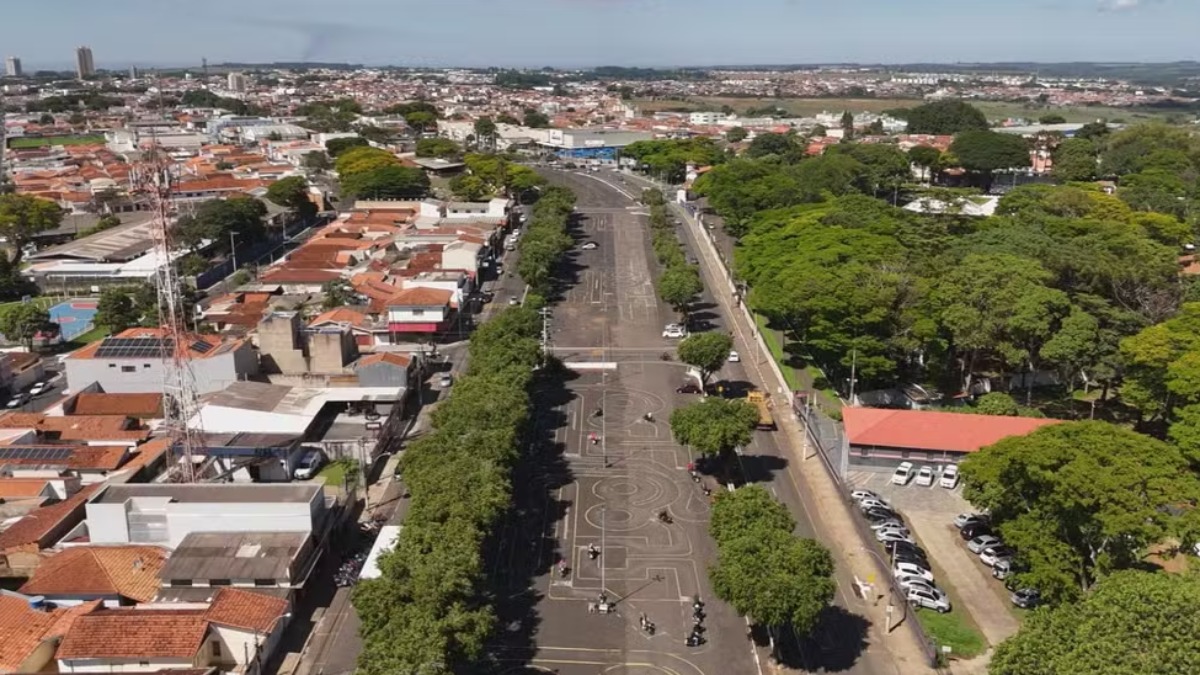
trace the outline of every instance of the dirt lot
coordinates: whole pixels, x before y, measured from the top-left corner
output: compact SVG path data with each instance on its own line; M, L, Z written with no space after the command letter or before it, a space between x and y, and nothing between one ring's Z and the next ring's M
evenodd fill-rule
M952 596L952 600L964 606L990 644L996 644L1018 631L1019 623L1010 609L1004 586L991 577L990 569L965 547L952 523L955 515L974 510L961 496L961 487L949 491L938 486L922 487L910 482L906 487L890 484L891 473L859 471L851 473L850 480L853 487L871 490L884 497L901 513L913 534L929 555L937 581Z

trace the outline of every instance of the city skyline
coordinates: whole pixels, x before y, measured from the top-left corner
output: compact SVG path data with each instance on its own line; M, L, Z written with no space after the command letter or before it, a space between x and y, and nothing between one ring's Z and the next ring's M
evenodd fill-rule
M101 69L124 69L130 66L191 66L206 56L210 63L231 62L317 61L409 66L448 66L577 67L603 65L684 66L813 63L932 63L1018 61L1171 61L1195 58L1190 27L1200 24L1200 5L1173 0L1016 0L1003 7L974 7L946 0L924 0L918 10L882 0L859 0L831 5L802 0L750 0L734 10L714 0L698 0L680 8L662 0L527 0L501 8L481 0L452 0L395 11L395 6L378 0L351 0L339 6L336 17L317 0L261 0L251 9L230 0L213 0L202 9L167 7L149 0L125 0L112 6L71 0L50 0L11 7L6 16L16 24L38 25L53 21L58 27L51 41L34 31L16 31L4 47L6 54L21 58L27 71L68 68L74 46L88 44L99 56L95 65ZM243 19L230 22L230 11Z

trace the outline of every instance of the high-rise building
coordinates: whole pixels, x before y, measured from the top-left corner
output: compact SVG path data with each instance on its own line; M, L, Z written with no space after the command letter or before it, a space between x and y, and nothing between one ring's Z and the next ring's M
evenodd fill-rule
M95 72L92 50L86 46L77 47L76 54L76 66L77 76L81 79L92 76Z
M140 74L138 69L136 65L131 65L129 71L129 79L134 80L138 79Z
M5 68L6 76L11 77L22 77L23 73L22 66L20 58L12 56L7 56L5 63Z
M237 72L230 72L227 77L227 83L229 91L238 92L245 92L247 88L247 78L244 74Z

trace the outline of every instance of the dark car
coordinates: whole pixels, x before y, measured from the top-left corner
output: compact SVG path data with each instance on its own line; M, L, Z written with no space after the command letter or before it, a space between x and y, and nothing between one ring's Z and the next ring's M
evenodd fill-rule
M699 386L693 383L686 383L675 389L676 393L685 394L700 394L702 391Z
M903 552L918 555L922 557L926 555L925 551L918 545L907 542L888 542L883 545L889 554L897 554Z
M1040 604L1040 593L1036 589L1024 588L1016 591L1010 596L1011 602L1016 606L1023 609L1032 609L1036 607Z
M965 541L969 541L977 537L985 535L995 535L995 533L989 525L985 523L979 523L966 526L960 530L960 536Z
M903 518L897 513L889 509L879 507L875 507L863 511L864 517L869 521L874 523L886 520L895 520L903 522Z
M930 567L928 559L924 555L911 552L898 552L892 554L892 562L906 562L915 564L927 569Z

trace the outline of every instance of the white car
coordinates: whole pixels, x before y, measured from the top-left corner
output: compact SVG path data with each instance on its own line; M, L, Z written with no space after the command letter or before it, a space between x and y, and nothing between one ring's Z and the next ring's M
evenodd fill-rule
M685 328L678 324L668 324L664 329L661 336L664 338L678 339L687 337L687 332Z
M912 577L917 577L933 583L934 578L932 572L919 565L909 562L895 562L893 568L893 575L906 575Z
M593 250L599 247L595 242L585 242L581 247L582 250Z
M905 531L890 529L878 531L875 538L881 543L904 542L911 544L915 544L915 540Z
M916 482L917 486L930 487L934 484L934 476L933 469L927 465L921 467L916 476Z
M980 561L993 568L999 561L1004 560L1011 561L1015 554L1014 550L1004 545L989 547L980 552Z
M891 479L891 483L898 485L906 485L911 479L913 475L913 463L905 461L898 465Z
M293 474L295 479L300 480L306 480L311 478L315 475L324 462L324 457L320 451L315 449L309 451L302 457Z
M14 409L22 407L28 402L29 398L27 394L23 393L18 393L9 400L6 405L7 409Z
M872 491L866 490L855 490L851 492L851 498L856 501L861 503L864 499L880 499L879 495L878 495Z
M956 516L953 521L954 526L960 530L970 525L979 524L989 524L990 518L984 514L968 514L964 513Z
M967 544L967 548L973 553L979 554L986 548L1003 544L1003 542L1000 538L993 535L982 535L971 540Z
M900 574L895 576L896 584L906 591L913 588L932 589L937 588L930 581L918 576L904 574Z
M940 613L945 613L951 611L951 604L946 594L939 589L935 588L930 589L920 588L909 588L906 594L908 601L915 607L920 607L934 610Z
M889 519L875 523L868 524L870 528L875 531L886 530L900 530L907 533L907 529L903 523L897 519Z
M444 389L452 386L453 382L453 375L450 373L442 373L439 379L439 386Z
M858 504L861 510L866 510L872 508L881 508L889 510L893 510L891 505L885 500L875 497L861 499Z
M740 362L740 356L738 352L731 350L728 355L727 360L730 362Z
M520 302L519 298L515 297L510 297L507 303L511 306L516 306L520 304Z
M941 487L952 490L958 485L959 477L958 468L956 464L948 464L943 470L943 472L939 482Z
M29 396L36 397L47 391L50 387L49 383L44 381L39 381L32 386L28 392Z

